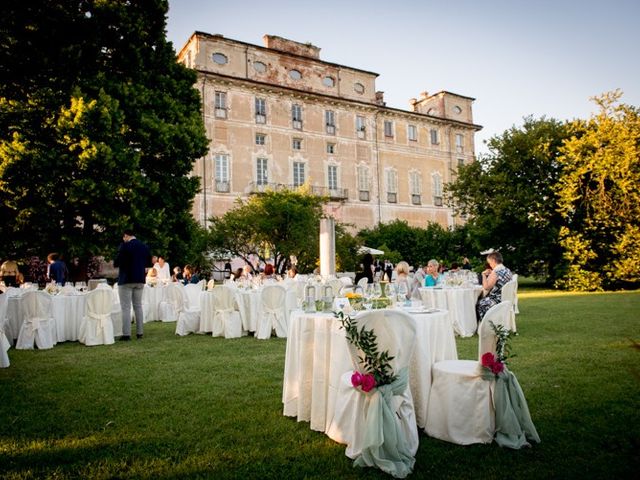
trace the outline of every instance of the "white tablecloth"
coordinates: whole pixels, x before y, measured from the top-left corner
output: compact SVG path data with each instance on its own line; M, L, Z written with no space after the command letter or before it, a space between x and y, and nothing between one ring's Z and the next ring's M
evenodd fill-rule
M254 289L256 288L246 289L238 288L236 291L236 298L242 321L242 327L244 331L256 332L257 326L257 320L262 311L260 295L263 288ZM286 298L287 314L297 308L298 301L294 284L280 283L286 290Z
M311 429L325 432L333 416L335 398L341 375L345 372L353 368L349 354L347 342L339 321L331 313L307 313L297 310L292 313L289 324L289 332L287 341L282 399L284 406L283 412L285 416L297 417L298 421L309 421ZM417 422L421 428L425 425L431 379L431 365L438 360L457 359L457 353L453 329L445 310L432 313L411 313L416 321L417 329L417 344L410 366L410 386L415 405Z
M68 295L60 294L52 297L52 315L55 321L57 338L57 342L72 341L77 341L81 321L85 313L86 305L86 294L82 293L72 295ZM21 302L22 302L22 296L15 296L8 298L7 309L7 320L5 328L5 334L9 340L16 340L20 331L21 326L24 320Z
M469 337L474 335L477 329L477 322L475 310L475 306L482 289L481 287L465 288L452 288L424 287L419 289L424 307L435 308L447 310L455 332L462 337Z
M144 287L143 297L144 317L144 323L160 320L158 306L166 297L167 285L163 284L160 284L153 286L146 284Z

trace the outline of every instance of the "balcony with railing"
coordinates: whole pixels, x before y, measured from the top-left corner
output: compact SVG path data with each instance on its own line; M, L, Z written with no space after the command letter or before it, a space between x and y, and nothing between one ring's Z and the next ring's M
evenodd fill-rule
M247 191L248 194L258 194L263 193L266 191L272 191L293 190L299 187L291 184L271 183L266 183L250 182ZM311 193L318 196L327 196L332 200L344 200L348 199L348 189L338 188L332 188L317 186L310 186Z

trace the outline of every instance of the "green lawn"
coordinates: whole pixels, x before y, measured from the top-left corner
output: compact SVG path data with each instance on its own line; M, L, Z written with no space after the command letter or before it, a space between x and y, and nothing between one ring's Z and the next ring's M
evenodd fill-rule
M353 468L343 448L320 433L311 431L307 423L282 416L281 394L285 345L283 338L260 341L253 338L226 339L192 335L181 339L173 335L174 324L147 323L144 340L90 348L67 342L47 351L10 351L11 368L0 370L0 478L258 478L262 479L307 478L388 478L377 470ZM414 474L409 478L458 479L637 478L640 474L640 350L633 349L631 339L640 342L640 292L599 294L567 294L534 289L520 292L519 335L511 342L517 356L509 362L527 397L531 413L543 443L518 451L503 449L494 444L460 447L422 436ZM458 340L459 358L476 358L477 337Z

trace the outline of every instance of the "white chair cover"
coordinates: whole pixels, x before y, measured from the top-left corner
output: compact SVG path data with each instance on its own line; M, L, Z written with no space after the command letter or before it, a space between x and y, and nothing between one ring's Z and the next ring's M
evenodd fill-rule
M0 368L5 368L10 366L10 362L9 357L7 353L11 346L11 344L7 338L4 330L6 322L7 299L8 299L7 295L3 293L4 294L0 294Z
M363 277L357 282L357 286L359 286L364 289L367 285L368 283L368 279L367 277Z
M506 328L512 331L516 332L515 305L516 293L517 285L516 280L512 279L503 285L501 291L501 301L508 301L512 303L512 308L509 315L509 319Z
M519 278L517 274L513 274L512 279L515 283L515 288L513 304L514 313L519 315L518 300L518 278Z
M172 322L177 321L179 313L184 307L185 300L184 285L178 282L172 282L165 287L164 298L158 303L158 316L160 321L167 322Z
M57 342L57 337L55 325L55 321L52 316L52 297L47 293L43 291L33 290L29 290L22 295L22 304L24 320L21 326L16 345L16 349L34 349L34 344L40 349L45 349L52 348Z
M214 279L210 279L207 284L207 290L213 290L215 286L215 281Z
M408 367L415 347L416 337L416 327L415 320L405 312L390 309L365 312L356 317L358 328L373 329L377 337L378 351L388 351L393 358L390 363L398 378L393 384L380 387L366 394L352 386L351 380L352 369L342 375L335 402L334 415L326 432L328 436L337 442L347 444L346 455L356 460L356 465L367 466L375 466L399 478L404 478L412 469L419 442L414 406L408 381ZM350 352L354 367L361 372L365 371L359 360L362 353L349 343ZM392 461L389 457L390 453L395 452L394 459L398 457L398 450L402 450L405 462ZM383 429L383 421L389 423L392 417L391 429ZM372 426L376 427L375 441L371 436ZM384 410L388 418L381 418Z
M184 287L184 291L186 295L188 303L188 308L191 310L200 309L200 295L203 290L200 284L188 284Z
M233 289L227 286L219 285L213 289L215 310L213 319L212 336L223 336L226 338L237 338L242 336L242 320L237 306Z
M341 290L344 285L342 281L338 279L333 279L326 282L325 287L327 285L331 287L333 297L340 296L340 294Z
M286 338L288 330L287 314L286 307L286 291L284 287L279 285L268 285L263 287L261 294L261 302L262 308L257 323L256 338L261 339L269 339L274 328L278 337Z
M167 288L166 295L166 299L167 303L173 306L177 322L176 327L175 334L182 336L192 333L196 333L199 329L200 319L200 310L199 297L197 305L190 306L189 299L186 293L184 286L178 283L170 283ZM193 285L197 288L199 286Z
M507 327L512 306L511 302L505 301L491 307L485 315L478 330L479 337L478 360L449 360L438 362L432 366L432 384L429 398L425 431L430 436L461 445L477 443L491 443L495 433L495 411L492 398L496 380L485 380L482 376L482 367L480 361L483 354L489 352L496 354L496 336L489 322Z
M108 285L100 284L97 288L89 292L86 299L86 313L81 322L79 332L79 341L87 346L104 345L114 344L114 331L112 317L112 313L114 301L114 296L113 291Z
M118 284L116 283L112 286L113 294L113 303L112 308L111 315L113 326L113 331L114 337L119 337L123 335L122 318L122 314L119 296ZM146 320L146 314L145 317Z

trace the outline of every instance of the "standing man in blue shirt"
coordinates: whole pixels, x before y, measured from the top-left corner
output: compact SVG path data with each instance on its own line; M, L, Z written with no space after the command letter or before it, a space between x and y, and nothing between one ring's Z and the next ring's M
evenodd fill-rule
M49 263L48 270L48 278L52 281L63 286L65 285L67 277L67 269L66 265L60 258L59 254L54 252L48 255L47 259Z
M132 303L136 321L137 339L143 338L143 318L142 299L146 276L146 268L153 266L149 248L135 237L133 231L128 229L124 231L123 242L120 246L113 266L119 268L118 286L122 312L123 334L120 340L125 341L130 340L131 330L131 309Z

